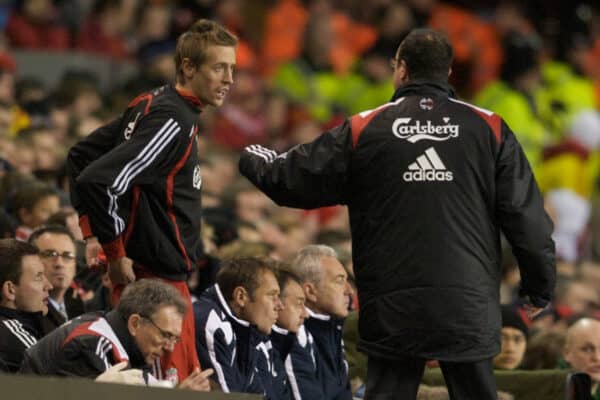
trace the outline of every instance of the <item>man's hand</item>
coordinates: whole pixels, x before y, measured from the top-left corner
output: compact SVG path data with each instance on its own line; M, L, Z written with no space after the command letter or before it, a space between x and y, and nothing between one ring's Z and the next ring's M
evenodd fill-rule
M111 367L101 374L95 379L97 382L112 383L126 384L133 385L139 385L143 386L146 385L143 375L143 371L138 369L130 369L123 371L128 365L128 361L123 361Z
M209 377L214 373L213 369L208 369L200 371L197 367L186 379L177 386L178 388L183 389L198 391L202 391L206 392L210 391L210 382Z
M98 255L102 250L102 246L101 245L96 237L91 237L86 239L85 254L86 264L90 267L96 266L99 264Z
M110 261L108 265L108 274L113 286L119 284L126 285L130 283L135 281L136 277L133 271L133 261L127 257L123 257L118 259Z

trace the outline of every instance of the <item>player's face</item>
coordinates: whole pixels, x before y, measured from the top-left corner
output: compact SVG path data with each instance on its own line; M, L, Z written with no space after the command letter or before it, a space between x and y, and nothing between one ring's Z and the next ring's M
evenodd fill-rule
M236 51L235 47L227 46L216 46L207 47L207 57L205 62L201 64L194 74L191 80L191 87L193 92L203 104L211 105L216 107L221 106L233 83L233 78L236 61Z

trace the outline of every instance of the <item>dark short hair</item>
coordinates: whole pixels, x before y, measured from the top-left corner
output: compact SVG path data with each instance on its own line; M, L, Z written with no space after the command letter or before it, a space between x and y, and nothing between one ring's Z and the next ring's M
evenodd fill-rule
M228 302L232 301L234 289L241 286L247 290L250 297L252 299L255 291L260 285L261 272L269 271L274 272L273 266L269 260L263 258L253 257L237 258L224 261L220 268L216 278L217 283L226 301Z
M200 19L191 26L188 31L179 36L176 46L174 58L178 82L183 82L182 64L183 58L189 58L193 64L198 67L205 62L207 56L206 52L208 47L213 45L233 47L237 46L238 41L237 37L221 25L213 21L204 19Z
M69 229L64 226L57 224L49 224L47 225L43 225L35 229L31 234L28 240L29 243L35 246L38 238L44 234L48 233L53 234L60 234L68 236L70 238L71 242L75 243L75 239Z
M292 281L296 282L301 285L302 283L301 279L297 275L291 271L291 267L288 263L280 262L275 262L274 265L275 276L276 276L280 289L281 294L288 284Z
M150 317L160 309L167 306L174 306L183 317L188 310L188 304L176 288L158 279L141 279L130 284L125 288L116 309L121 315L127 319L134 314L138 314L146 317Z
M440 82L447 82L448 76L448 72L451 67L453 58L453 52L452 47L445 34L431 29L415 29L409 33L399 46L397 53L397 57L398 61L403 60L407 67L409 79L414 80L419 79L432 80Z
M25 255L38 255L38 249L34 246L28 243L19 241L15 239L0 239L0 288L6 281L10 281L16 284L19 282L22 272L22 260ZM0 300L2 297L1 290L0 292Z

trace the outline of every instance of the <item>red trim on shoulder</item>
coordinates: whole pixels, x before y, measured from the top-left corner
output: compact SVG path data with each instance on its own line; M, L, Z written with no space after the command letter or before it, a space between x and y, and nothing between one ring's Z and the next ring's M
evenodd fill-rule
M567 154L575 154L583 160L587 160L590 154L590 151L578 142L570 138L568 138L555 145L545 148L542 153L542 158L544 161L560 155Z
M182 97L188 102L200 109L205 106L197 96L196 96L190 91L184 89L176 88L176 90L181 97Z
M167 177L166 187L167 199L167 212L173 224L179 248L185 259L188 272L191 268L191 262L182 241L179 229L173 209L173 199L174 181L174 177L181 169L183 167L191 152L194 142L195 135L192 135L188 146L185 153L169 173Z
M125 250L121 235L111 242L107 243L102 243L102 247L109 262L126 256Z
M354 150L358 143L358 141L364 129L375 116L388 107L394 105L398 104L405 99L404 98L400 98L393 102L387 103L374 109L362 112L351 117L350 121L352 137L352 146Z
M90 224L88 215L81 215L79 218L79 225L82 231L82 232L84 239L94 236L94 235L91 229L91 225Z
M68 343L75 338L79 336L85 335L98 336L102 336L97 332L89 330L90 325L94 322L97 320L95 320L93 321L86 322L78 326L74 329L71 332L64 341L63 341L61 346L65 346Z
M123 241L125 248L129 241L135 225L139 200L140 190L139 186L133 186L133 197L131 209L130 214L128 221L129 223L125 232Z
M467 106L484 120L492 130L492 132L498 144L501 144L502 140L501 133L501 123L502 121L500 117L494 113L490 111L482 109L474 105L465 102L450 98L449 100L453 102Z
M128 107L133 107L145 100L149 101L148 102L144 110L144 115L146 115L149 111L151 104L153 100L153 95L149 93L145 93L147 94L142 94L133 99L128 105Z

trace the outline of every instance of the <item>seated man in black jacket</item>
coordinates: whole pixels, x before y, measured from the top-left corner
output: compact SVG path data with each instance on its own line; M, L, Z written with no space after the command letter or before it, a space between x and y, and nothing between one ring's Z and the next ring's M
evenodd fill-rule
M173 380L174 376L161 377L159 365L160 358L167 352L171 351L181 336L182 321L188 305L176 289L161 281L142 279L131 284L127 287L116 309L105 314L95 313L85 314L56 329L28 350L23 361L21 372L43 375L76 376L95 378L116 364L126 361L130 367L148 371L153 370L153 376L147 375L148 383L153 384L158 380ZM195 371L179 385L180 389L209 390L208 377L213 370Z
M297 338L290 352L289 370L286 363L286 368L295 399L311 399L318 398L344 400L352 398L348 374L348 368L342 341L342 331L344 319L348 314L350 298L353 292L348 282L346 270L337 258L337 254L333 248L323 245L309 245L300 250L291 264L291 271L300 278L306 299L308 317L297 333Z
M44 267L39 257L37 249L32 245L12 239L2 239L0 243L0 358L5 364L3 368L8 372L15 372L19 369L25 350L33 346L42 335L42 316L48 312L48 301L49 291L53 287L46 278L44 272Z

